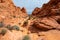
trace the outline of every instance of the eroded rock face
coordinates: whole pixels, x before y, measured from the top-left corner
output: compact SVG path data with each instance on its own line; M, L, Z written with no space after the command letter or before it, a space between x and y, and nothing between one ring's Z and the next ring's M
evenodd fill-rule
M42 8L40 8L36 7L36 8L33 12L32 16L30 16L28 17L26 10L23 6L22 10L20 7L17 7L13 4L12 0L0 0L0 40L60 40L60 0L52 0L46 4L44 4ZM20 26L23 25L25 26ZM5 30L2 30L3 29Z
M36 16L37 18L35 21L34 25L39 28L42 29L60 29L60 21L59 23L60 15L60 0L55 1L57 0L50 0L47 4L43 4L42 8L37 9L39 8L36 9L38 10L40 11L35 11L37 10L35 9L32 14L32 16ZM39 9L40 9L41 10L39 10ZM34 14L34 12L35 12L35 13ZM37 15L34 15L35 14ZM39 20L38 21L38 19L39 19Z
M43 16L47 16L56 15L60 15L60 0L55 1L57 0L50 0L47 4L43 4L42 9L41 7L39 13L38 10L36 16L40 16L39 17ZM34 14L33 12L32 15Z
M27 17L28 15L27 15L26 10L24 8L21 9L20 7L16 7L12 1L12 0L0 0L0 40L22 40L23 39L23 36L27 35L28 30L26 28L23 28L21 26L23 24L24 20L26 20ZM17 29L17 30L11 30L13 27L14 26L14 29ZM2 31L1 29L5 29ZM19 30L18 32L17 30ZM22 33L22 32L24 32ZM15 26L14 25L15 25ZM24 30L24 31L23 31ZM19 36L20 35L20 36Z
M32 13L32 15L36 15L40 10L40 8L36 7Z
M20 10L24 13L27 13L25 8L24 7Z
M60 31L56 30L51 30L49 31L40 33L41 37L40 35L40 39L45 40L59 40L60 38L59 33L60 35Z
M17 7L13 4L12 0L0 0L0 16L2 21L3 19L6 23L7 21L5 20L9 19L12 19L10 20L14 19L20 20L19 23L23 23L23 20L28 16L25 9L23 7L22 9L18 7ZM24 11L24 12L23 13L23 11ZM25 17L25 18L24 19L24 17ZM18 21L16 21L16 22L17 22ZM15 21L15 20L14 20L14 21Z

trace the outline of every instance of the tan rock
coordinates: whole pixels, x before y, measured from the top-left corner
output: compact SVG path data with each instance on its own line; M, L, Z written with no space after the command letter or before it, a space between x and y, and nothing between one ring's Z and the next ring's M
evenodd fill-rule
M41 34L41 38L45 40L60 40L60 34L59 36L60 32L60 31L56 30L50 30L50 31L39 33Z

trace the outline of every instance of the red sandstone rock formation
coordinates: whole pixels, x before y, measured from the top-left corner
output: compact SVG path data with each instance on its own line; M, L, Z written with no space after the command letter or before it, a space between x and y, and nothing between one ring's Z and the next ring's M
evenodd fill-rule
M24 20L27 16L28 16L25 9L23 8L22 12L21 9L22 8L17 7L13 4L12 0L0 0L0 12L1 20L4 20L6 23L7 21L5 20L9 19L13 20L11 19L13 18L17 18L17 20L20 20L19 23L23 23ZM23 11L24 9L25 13ZM17 22L17 21L16 20L16 22ZM25 17L25 18L24 18L24 17Z
M44 4L42 8L38 8L38 7L34 10L32 16L28 17L27 13L25 8L22 8L22 9L18 7L14 6L13 2L11 1L13 0L0 0L0 40L60 40L60 14L59 16L60 12L60 0L52 0L46 4ZM20 26L24 24L23 23L27 25L23 27ZM37 17L34 17L35 16Z
M39 13L38 10L36 16L40 16L38 17L43 16L47 16L56 15L60 15L60 0L55 1L57 0L50 0L47 4L43 4L42 9L41 7ZM31 14L34 15L34 13Z
M43 5L41 9L40 7L40 11L35 11L36 9L33 11L32 15L38 17L39 20L36 20L34 24L35 26L41 29L42 28L43 29L47 29L45 28L50 29L56 28L60 29L60 21L59 23L60 15L60 0L55 1L57 0L50 0L48 3ZM37 10L39 10L38 8ZM34 14L34 12L35 12L35 13ZM35 14L37 15L34 15ZM41 19L41 20L40 21L40 19ZM37 21L37 22L36 23L36 21Z
M36 15L40 10L40 8L36 7L32 13L34 15Z
M13 4L12 0L0 0L0 40L22 40L23 36L27 34L27 30L25 28L21 28L21 24L23 24L23 23L26 18L28 16L26 12L24 9L21 12L21 8L20 7L17 7ZM12 29L11 27L14 25L17 25L15 26L15 29L20 29L21 30L22 29L22 31L12 30L10 31L10 30L7 30L11 28ZM5 29L1 32L1 27L2 29ZM21 32L24 30L24 33ZM24 12L23 11L24 10ZM7 27L8 26L8 27ZM21 28L21 29L20 28ZM3 34L3 35L2 34ZM20 35L20 36L19 36Z
M25 8L24 7L20 10L24 13L27 13Z

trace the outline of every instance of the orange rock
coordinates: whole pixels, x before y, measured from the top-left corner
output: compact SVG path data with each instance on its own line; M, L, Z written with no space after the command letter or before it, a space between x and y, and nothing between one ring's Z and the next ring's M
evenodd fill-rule
M24 7L20 10L24 13L27 13L25 8Z
M34 10L33 12L36 12L38 14L34 15L33 15L35 13L32 13L32 15L35 16L41 17L42 16L51 16L56 15L60 15L60 13L58 12L60 8L59 7L60 3L59 5L60 1L60 0L55 1L57 0L50 0L48 3L44 4L43 3L42 9L41 7L39 12ZM54 9L53 11L51 10ZM56 10L57 8L57 12ZM55 12L54 13L54 11L55 11Z
M60 34L59 36L60 32L60 31L56 30L49 30L51 31L44 32L40 32L41 37L40 35L40 37L45 40L60 40Z
M40 10L40 8L36 7L32 13L32 15L36 15Z
M60 17L60 9L59 4L60 6L60 0L55 1L57 0L50 0L48 3L44 4L43 5L41 8L35 8L35 9L32 14L32 16L36 16L38 18L34 21L36 22L33 22L33 24L34 26L44 30L45 29L46 30L47 29L51 29L56 28L60 29L60 20L59 22L60 18L59 15ZM39 11L37 11L38 9ZM39 10L39 9L40 9L41 10ZM39 20L38 21L38 19L39 19Z

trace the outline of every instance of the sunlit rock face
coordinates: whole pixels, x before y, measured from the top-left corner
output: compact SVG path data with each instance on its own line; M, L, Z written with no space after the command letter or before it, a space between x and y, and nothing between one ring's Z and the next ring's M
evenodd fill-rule
M18 21L19 19L19 22L23 22L26 17L28 16L26 11L23 7L22 10L20 7L16 7L12 1L13 0L0 0L0 15L2 19L0 20L6 19L4 21L8 19L13 20L12 18L16 19L16 17ZM24 19L24 17L25 17L25 18ZM16 20L16 22L17 22L17 21Z
M59 12L60 6L60 0L54 1L56 0L50 0L47 4L43 4L42 9L41 7L39 13L37 10L37 15L35 15L40 17L41 16L45 16L48 15L46 16L51 15L56 15L57 13L58 10ZM32 15L34 14L33 12ZM60 13L58 13L58 14L59 14Z
M20 7L16 7L12 1L12 0L0 0L0 40L22 40L23 36L27 34L27 31L26 31L27 30L21 27L22 24L23 24L24 20L26 20L27 17L28 17L26 10L24 8L22 9ZM20 29L18 32L17 30L7 30L11 28L12 29L11 27L13 27L14 25L17 25L15 26L15 29ZM20 31L22 29L22 30L24 30L24 34ZM21 28L21 29L20 28ZM3 35L2 34L3 34ZM20 36L19 36L20 35Z
M25 8L24 7L22 8L14 6L13 2L11 1L13 0L0 0L0 40L60 40L60 0L55 0L57 1L53 0L52 0L46 4L43 5L42 8L40 8L36 7L32 14L33 15L30 15L28 16ZM54 2L56 3L53 3Z
M42 8L34 8L36 9L32 12L32 16L38 17L37 18L34 22L33 24L34 26L44 30L56 29L60 29L60 21L59 23L60 15L60 0L55 1L57 0L50 0L47 4L43 4Z

